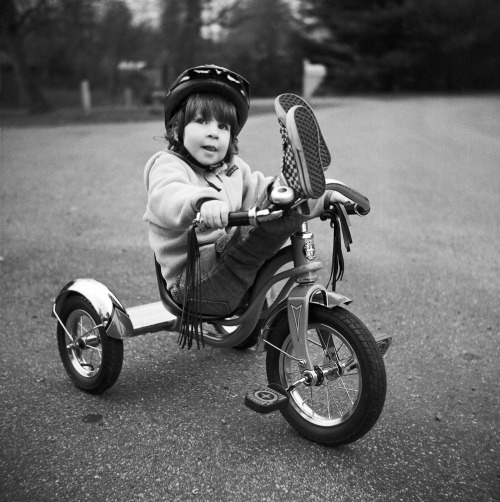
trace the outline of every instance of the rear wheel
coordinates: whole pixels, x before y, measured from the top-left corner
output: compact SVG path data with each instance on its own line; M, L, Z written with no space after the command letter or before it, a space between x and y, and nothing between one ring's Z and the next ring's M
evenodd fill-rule
M76 295L68 298L64 304L59 316L65 328L58 324L57 331L58 346L61 359L68 374L74 383L80 388L89 393L100 394L112 386L117 379L121 371L123 360L123 341L107 336L100 319L91 303L84 296Z
M308 328L308 348L313 364L320 369L325 378L319 379L316 385L307 386L302 384L289 392L289 406L281 411L286 420L300 433L309 439L326 445L339 445L351 443L362 437L374 426L383 408L386 392L386 377L383 359L374 339L365 325L350 312L340 307L330 309L317 305L311 305ZM277 383L286 389L303 377L303 369L293 357L295 353L287 322L284 318L274 329L269 341L279 349L268 346L266 365L269 384Z

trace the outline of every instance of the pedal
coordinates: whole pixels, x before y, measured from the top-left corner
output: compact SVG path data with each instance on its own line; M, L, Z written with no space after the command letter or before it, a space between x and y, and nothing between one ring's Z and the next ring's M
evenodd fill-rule
M248 392L245 397L245 405L252 410L258 413L265 414L286 408L289 402L288 396L285 390L279 385L273 383Z

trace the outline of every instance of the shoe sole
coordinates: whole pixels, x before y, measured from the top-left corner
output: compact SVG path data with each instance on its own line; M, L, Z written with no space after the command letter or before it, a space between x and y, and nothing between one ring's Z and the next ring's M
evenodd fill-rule
M293 106L302 106L310 111L314 116L314 112L307 102L297 95L289 93L279 95L275 100L274 105L279 122L284 126L286 123L286 114ZM326 170L331 162L331 156L319 126L315 117L314 117L316 122L319 135L319 142L320 156L323 169Z
M292 148L296 164L299 181L301 187L304 195L308 198L317 199L322 196L325 191L326 184L318 146L319 138L319 131L316 120L313 113L306 108L301 106L294 106L288 112L286 118L286 125Z

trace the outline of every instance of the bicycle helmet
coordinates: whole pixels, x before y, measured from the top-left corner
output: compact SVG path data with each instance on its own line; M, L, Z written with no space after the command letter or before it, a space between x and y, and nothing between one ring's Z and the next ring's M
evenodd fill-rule
M165 125L167 126L171 119L188 96L195 93L216 93L221 95L228 100L233 103L236 109L238 121L238 130L234 132L235 136L239 133L247 120L250 101L249 92L249 83L241 76L225 68L215 65L202 65L185 70L171 85L167 93L164 104L165 116Z

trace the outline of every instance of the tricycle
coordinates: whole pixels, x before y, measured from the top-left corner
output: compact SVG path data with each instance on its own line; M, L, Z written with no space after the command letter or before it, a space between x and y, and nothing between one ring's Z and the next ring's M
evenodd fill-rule
M316 258L314 237L305 222L300 231L290 236L290 244L284 247L262 267L252 287L245 307L228 318L203 315L203 341L208 345L221 348L255 349L266 352L267 385L251 389L245 396L246 407L259 413L280 412L293 428L310 440L327 445L341 445L353 442L365 435L376 423L383 409L386 393L386 376L383 358L393 339L383 334L375 339L365 325L345 307L352 301L335 290L335 284L343 275L342 238L347 249L350 243L349 215L365 216L370 210L369 200L359 192L339 181L327 179L327 189L343 194L350 202L332 202L320 218L330 223L334 233L334 248L330 290L318 283L318 271L324 266ZM163 278L158 263L154 259L159 290L160 301L128 308L103 284L93 279L83 278L71 281L62 288L53 305L52 314L57 320L57 336L59 352L65 369L76 386L89 393L101 394L115 383L121 371L123 359L123 341L134 336L164 331L178 334L184 309L174 301ZM280 218L286 204L293 200L293 190L281 186L271 197L275 203L270 209L261 210L257 208L230 214L230 225L265 225L267 221ZM298 200L293 205L298 206L304 201Z

